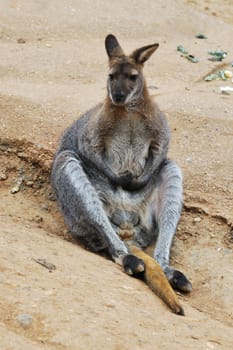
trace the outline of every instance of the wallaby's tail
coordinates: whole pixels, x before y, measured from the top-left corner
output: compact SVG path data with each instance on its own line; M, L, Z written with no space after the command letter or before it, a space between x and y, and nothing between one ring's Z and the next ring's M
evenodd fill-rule
M171 309L175 313L180 315L184 315L184 311L175 293L169 283L166 277L159 264L151 257L135 246L130 245L130 252L136 256L144 261L145 265L145 270L144 274L145 280L148 285L156 295L160 297Z

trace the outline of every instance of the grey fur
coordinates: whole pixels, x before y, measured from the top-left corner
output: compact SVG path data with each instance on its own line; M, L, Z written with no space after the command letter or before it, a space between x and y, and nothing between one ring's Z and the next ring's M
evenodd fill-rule
M131 231L130 242L144 248L157 239L157 246L153 254L171 281L174 271L169 265L170 249L182 208L182 176L179 167L172 161L167 159L167 155L170 137L170 132L165 116L153 102L149 96L142 73L142 65L157 48L158 44L150 45L134 51L131 56L125 56L118 42L114 36L108 36L106 42L106 49L110 59L110 72L115 75L108 78L108 94L104 102L88 111L67 130L62 137L54 161L52 171L52 184L67 225L74 236L84 241L86 245L95 252L105 248L116 262L128 253L127 245L121 239L122 230ZM136 72L136 78L131 77Z

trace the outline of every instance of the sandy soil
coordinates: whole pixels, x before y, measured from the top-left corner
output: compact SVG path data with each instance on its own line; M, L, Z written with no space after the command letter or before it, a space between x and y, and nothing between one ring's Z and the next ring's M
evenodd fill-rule
M220 94L220 86L233 86L231 80L206 82L202 78L214 69L219 70L221 66L232 71L233 51L232 45L233 29L233 11L232 0L182 1L119 0L115 3L106 1L44 0L2 0L0 4L0 153L0 188L1 192L0 211L0 348L4 350L27 349L180 349L233 349L233 219L232 210L233 188L232 182L233 118L232 107L233 95ZM184 208L172 251L172 264L186 273L192 281L194 289L190 295L179 295L186 313L185 317L176 316L140 281L126 276L117 265L103 257L90 253L72 241L54 202L49 183L49 170L58 139L63 130L84 111L105 97L107 62L103 42L107 33L115 33L127 52L142 45L159 42L160 48L144 68L151 93L168 116L173 135L170 154L180 165L184 174ZM222 63L209 61L208 50L224 49L228 54ZM201 61L195 64L182 57L175 48L181 44ZM201 40L194 37L199 31L209 38ZM45 259L46 266L41 265L39 259Z

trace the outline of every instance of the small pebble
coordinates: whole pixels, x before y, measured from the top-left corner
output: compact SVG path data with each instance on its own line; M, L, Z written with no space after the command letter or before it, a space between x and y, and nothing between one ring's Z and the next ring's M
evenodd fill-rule
M201 222L201 218L199 217L197 217L193 219L194 224L195 223L197 223Z
M31 187L33 186L34 182L35 181L28 181L30 180L24 182L26 186Z
M232 78L233 74L231 71L227 70L225 70L224 73L225 78L228 79Z
M25 152L18 152L17 154L19 158L27 159L28 157L27 153Z
M20 324L22 326L26 328L30 326L31 325L33 321L33 317L31 315L27 314L21 314L17 316L17 320Z
M19 192L20 191L20 187L21 186L18 185L14 186L11 190L11 194L15 194Z
M104 305L108 308L115 308L115 305L112 303L107 303Z
M44 204L45 205L42 205L41 209L45 211L49 211L49 207L48 206Z
M22 38L18 38L20 39L17 39L17 43L20 44L25 44L26 42L26 40Z
M3 181L7 179L7 175L4 173L0 173L0 181Z
M14 194L20 191L21 186L24 180L24 179L23 177L19 177L17 181L15 186L11 189L11 193Z
M35 223L39 223L43 222L43 217L38 215L36 215L33 219L33 221L37 222Z
M131 286L123 285L121 288L125 290L133 290L133 288Z

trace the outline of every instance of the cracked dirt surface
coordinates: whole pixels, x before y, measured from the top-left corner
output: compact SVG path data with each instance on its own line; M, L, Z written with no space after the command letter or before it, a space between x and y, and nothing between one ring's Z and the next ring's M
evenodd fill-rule
M232 213L233 185L233 128L232 95L221 95L219 86L232 85L231 80L205 83L202 77L222 63L208 61L208 50L224 49L229 53L224 61L226 69L232 70L233 52L232 48L233 16L231 0L220 2L212 0L206 1L119 1L114 5L102 0L95 3L88 1L21 1L13 0L0 3L0 41L1 51L0 74L0 221L0 346L2 350L23 349L153 349L233 349L233 217ZM126 276L119 267L105 258L91 253L72 241L54 201L49 182L49 174L52 158L61 132L85 110L105 97L107 62L103 41L108 32L116 34L126 51L158 41L161 47L144 68L151 93L167 115L172 132L172 141L169 156L178 162L184 173L184 208L172 250L172 264L186 273L193 283L193 292L189 295L179 295L186 314L185 318L173 315L161 301L140 281ZM181 57L176 48L180 43L201 60L195 65ZM21 315L31 315L31 322L27 325L18 321ZM57 268L51 270L36 262L41 258ZM199 40L194 37L199 32L203 32L209 39Z

